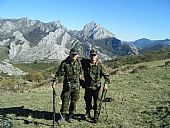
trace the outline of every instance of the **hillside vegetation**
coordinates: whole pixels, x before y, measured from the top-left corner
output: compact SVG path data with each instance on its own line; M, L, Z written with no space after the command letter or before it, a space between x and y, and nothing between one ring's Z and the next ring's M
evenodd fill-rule
M4 47L0 46L0 61L5 60L3 59L8 59L9 58L8 55L8 49Z
M58 63L29 63L27 64L14 64L14 67L16 67L22 70L23 71L29 73L25 76L9 76L6 74L1 72L0 75L0 92L7 91L17 92L21 92L29 90L29 89L37 87L42 86L52 78L58 66Z
M116 68L126 65L130 64L134 64L146 62L157 61L161 60L170 59L170 48L168 48L164 49L166 48L162 49L158 51L150 52L138 55L134 55L126 56L119 57L112 60L110 60L105 62L108 66L112 68Z
M120 68L117 69L122 71L115 74L116 75L111 75L111 85L110 85L107 93L107 97L110 97L114 100L106 105L108 117L106 121L105 120L107 116L103 108L102 110L100 120L100 122L95 126L89 121L85 121L81 118L85 112L85 105L83 97L84 95L84 91L82 88L81 91L80 100L78 101L76 119L74 123L70 123L66 122L58 127L65 128L74 128L78 127L87 128L91 127L100 128L170 128L170 82L169 84L170 76L170 67L168 63L170 60L164 60L160 61L155 61L129 65L124 65L125 68L131 66L133 70L127 68L125 71ZM30 88L24 92L18 92L14 93L10 92L4 92L0 94L0 119L6 120L15 128L34 128L39 127L44 128L48 128L52 126L52 93L51 82L47 82L41 86L34 88ZM63 86L56 86L56 118L59 119L59 112L61 105L60 94ZM30 66L27 65L26 67L22 66L23 69ZM44 71L47 71L51 68L48 68ZM42 69L38 71L43 71ZM103 107L105 106L103 103Z

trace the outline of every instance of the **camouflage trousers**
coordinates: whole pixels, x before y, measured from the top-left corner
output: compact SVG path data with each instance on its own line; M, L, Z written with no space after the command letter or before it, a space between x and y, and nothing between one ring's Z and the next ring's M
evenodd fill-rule
M86 111L89 111L93 109L93 110L97 111L99 109L99 105L101 96L101 87L98 87L98 88L94 90L95 89L87 88L85 90L85 94L84 99L86 103L86 109L85 107ZM93 99L93 107L92 104L92 97Z
M70 83L64 83L63 85L63 89L61 95L62 104L60 112L66 114L68 111L69 109L69 114L74 114L76 111L76 106L78 99L79 101L80 88L79 84L73 83L74 84Z

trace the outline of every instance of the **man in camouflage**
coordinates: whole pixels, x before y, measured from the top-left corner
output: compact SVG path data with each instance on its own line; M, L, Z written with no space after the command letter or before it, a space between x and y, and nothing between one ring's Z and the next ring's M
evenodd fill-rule
M60 110L61 114L61 118L58 121L58 123L62 123L66 118L66 114L68 111L69 109L69 117L68 121L71 122L73 121L75 110L76 112L76 104L79 98L80 86L79 80L81 76L82 72L82 69L81 64L78 59L78 53L75 49L71 49L70 51L70 55L64 60L61 63L58 70L55 75L55 78L52 80L54 81L59 78L60 80L62 76L64 76L63 87L63 89L61 95L62 105ZM54 83L55 85L55 82Z
M82 59L81 62L82 64L82 68L84 72L84 77L85 81L83 85L84 85L85 90L85 94L84 98L86 103L86 110L85 119L87 119L91 118L90 113L91 110L93 109L94 111L94 123L96 123L98 122L99 106L101 95L102 89L107 89L107 86L110 82L109 78L109 74L107 73L105 68L102 64L100 60L98 59L97 52L96 50L92 49L90 52L90 59ZM105 80L104 85L101 85L101 79L103 76ZM94 102L93 103L93 107L92 106L92 97Z

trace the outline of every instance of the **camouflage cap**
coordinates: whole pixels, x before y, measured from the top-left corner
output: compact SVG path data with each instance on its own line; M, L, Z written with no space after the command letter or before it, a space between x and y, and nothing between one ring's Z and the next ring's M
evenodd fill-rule
M90 52L91 55L96 55L97 53L98 52L94 49L90 50Z
M73 47L70 51L70 54L78 54L78 53Z

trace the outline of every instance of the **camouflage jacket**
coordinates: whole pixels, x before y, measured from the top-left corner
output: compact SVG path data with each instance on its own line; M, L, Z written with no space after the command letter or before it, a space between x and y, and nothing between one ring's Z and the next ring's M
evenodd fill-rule
M56 78L62 79L60 78L64 76L64 81L67 82L72 82L76 83L79 82L79 79L82 74L82 69L81 64L78 59L74 62L71 62L70 57L67 57L66 59L62 61L60 65L58 70L57 71L55 75L55 79Z
M106 84L110 84L109 74L107 73L106 69L100 61L96 61L98 62L96 64L92 64L89 59L83 59L81 60L82 66L82 68L84 73L85 85L87 88L90 87L98 87L100 86L101 78L104 77L105 81Z

